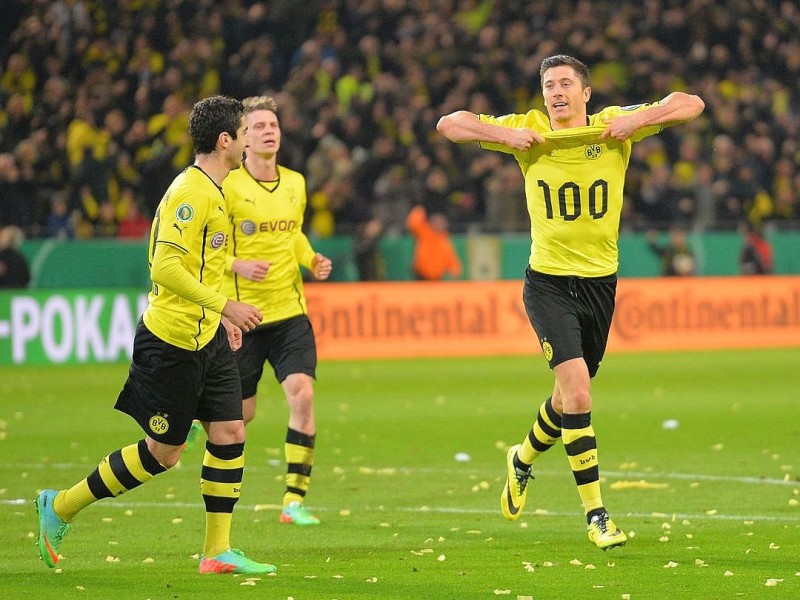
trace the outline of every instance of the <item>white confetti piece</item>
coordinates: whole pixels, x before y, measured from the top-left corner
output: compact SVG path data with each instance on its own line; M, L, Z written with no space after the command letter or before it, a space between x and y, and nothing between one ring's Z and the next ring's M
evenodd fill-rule
M141 562L149 564L152 563L154 563L155 562L153 558L151 557L147 557Z
M372 577L365 580L365 581L369 583L375 583L379 580L378 579L377 577Z
M769 549L771 549L775 550L780 548L780 546L774 543L770 543L769 545Z
M734 576L734 573L729 570L727 570L724 572L724 576L726 577L730 577Z
M509 589L495 589L494 592L495 595L509 595L511 594L511 590Z
M438 561L440 562L444 562L446 559L446 555L444 554L440 554L437 558Z
M570 562L571 565L576 566L580 566L583 564L580 560L576 558L577 559L572 559Z
M765 586L770 587L774 587L783 582L784 581L781 577L780 579L776 578L770 578L765 582Z
M177 517L172 519L172 524L179 524L183 522L183 518Z
M111 555L108 555L105 560L110 563L117 563L119 562L119 558Z
M678 563L673 561L669 561L668 563L663 566L663 568L676 568L678 565Z
M239 584L242 586L255 586L256 584L256 582L247 580Z

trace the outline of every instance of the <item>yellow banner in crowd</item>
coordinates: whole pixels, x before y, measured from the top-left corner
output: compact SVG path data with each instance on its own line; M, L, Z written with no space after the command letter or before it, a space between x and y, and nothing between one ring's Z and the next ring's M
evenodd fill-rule
M454 282L412 282L307 284L306 289L310 317L314 325L320 359L354 359L425 356L454 356L535 353L539 347L522 305L522 281ZM609 343L609 351L638 351L786 346L800 346L800 277L795 276L753 277L627 279L619 281L616 312Z

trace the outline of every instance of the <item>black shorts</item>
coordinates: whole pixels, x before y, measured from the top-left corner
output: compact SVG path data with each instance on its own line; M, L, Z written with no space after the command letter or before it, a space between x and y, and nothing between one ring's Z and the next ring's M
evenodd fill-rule
M316 344L312 325L306 315L299 315L282 321L259 326L252 331L243 335L242 347L235 354L239 369L242 391L242 398L249 398L256 395L257 387L262 376L265 361L271 365L277 381L281 384L289 374L304 373L314 378L317 364Z
M230 348L224 326L220 326L213 339L199 351L185 350L169 344L150 332L140 319L135 335L132 360L127 381L118 397L115 408L133 417L150 437L161 443L179 445L184 442L194 419L212 422L242 420L241 388L234 354Z
M594 278L548 275L534 271L529 267L526 272L523 294L523 300L528 318L536 333L543 352L551 368L567 360L580 357L585 359L591 378L595 375L605 352L615 305L616 275Z

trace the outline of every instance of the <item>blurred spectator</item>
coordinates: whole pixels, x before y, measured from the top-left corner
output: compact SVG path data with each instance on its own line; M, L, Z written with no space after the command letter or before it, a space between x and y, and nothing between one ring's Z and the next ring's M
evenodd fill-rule
M43 236L47 238L66 239L75 239L76 233L74 218L70 210L67 196L65 192L60 192L53 195L51 199L50 211L46 218L43 230Z
M121 239L144 239L149 235L151 228L152 221L142 211L141 204L137 198L133 189L128 187L123 189L121 195L121 203L124 216L119 220L119 224L117 228L117 236Z
M657 242L657 231L648 231L648 246L659 258L662 276L688 276L696 274L696 262L694 253L687 243L686 233L682 228L674 227L669 232L669 240L666 245L662 245Z
M98 238L116 238L118 233L118 226L115 209L114 205L109 201L105 201L99 205L98 212L98 217L93 226L93 237Z
M739 256L740 273L744 275L756 275L771 274L774 272L773 263L773 250L771 244L763 235L762 227L748 222L740 228L743 238L743 246Z
M0 288L26 288L30 282L31 276L27 260L19 249L24 238L23 230L17 226L9 225L0 229Z
M432 213L428 215L424 207L416 206L408 213L407 226L415 241L414 253L412 263L413 274L417 279L433 281L441 280L447 277L454 278L460 278L462 271L462 264L449 235L447 217L441 213Z

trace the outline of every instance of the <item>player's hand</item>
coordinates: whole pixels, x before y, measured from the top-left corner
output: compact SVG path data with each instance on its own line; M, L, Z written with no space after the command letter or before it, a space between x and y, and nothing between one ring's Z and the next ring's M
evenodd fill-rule
M271 265L270 261L255 259L242 259L236 258L233 264L232 270L236 273L250 280L258 282L263 281L267 274Z
M318 280L324 280L328 278L332 270L332 261L328 258L319 253L316 253L311 262L313 277Z
M226 330L230 348L235 352L241 348L242 344L242 330L229 321L226 317L222 317L222 323Z
M252 330L261 323L263 317L259 309L254 306L241 302L229 299L223 309L222 314L225 317L233 324L245 332Z
M627 115L620 115L613 117L604 116L602 121L608 125L600 136L601 141L610 138L619 141L624 141L630 138L641 127L640 112Z
M531 146L544 143L545 139L540 133L532 129L526 128L507 129L507 138L504 144L518 150L528 150Z

